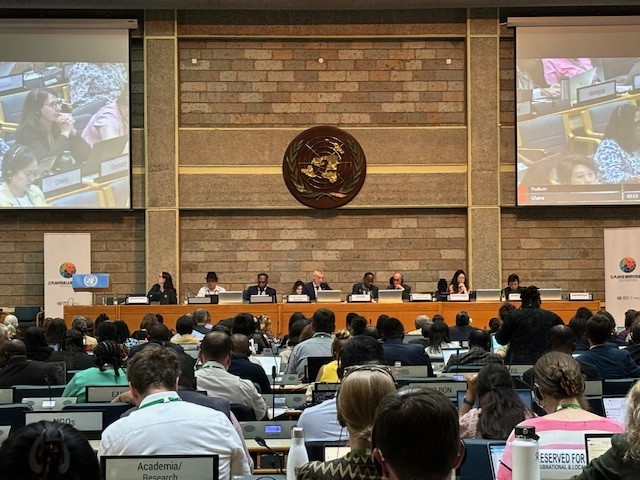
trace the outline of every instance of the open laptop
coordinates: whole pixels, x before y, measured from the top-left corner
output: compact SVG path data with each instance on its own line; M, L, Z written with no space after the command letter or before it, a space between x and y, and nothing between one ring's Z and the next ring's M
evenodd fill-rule
M128 147L129 135L123 135L94 143L83 166L83 175L99 173L100 165L103 161L119 157L127 153Z
M605 417L616 420L625 425L625 420L627 408L627 400L625 396L603 396L602 401L604 409Z
M542 288L538 290L542 301L558 301L562 300L562 288Z
M222 305L243 304L243 291L227 291L225 292L218 292L218 304Z
M457 354L458 356L468 352L470 350L467 348L444 348L442 349L442 353L443 361L444 365L447 365L450 359L453 354Z
M403 303L402 295L403 291L398 289L392 289L388 290L378 290L378 303Z
M577 89L592 85L593 82L596 76L596 68L593 68L573 76L569 80L570 104L574 106L577 102Z
M217 480L219 476L219 456L213 455L155 455L133 456L122 455L114 456L104 456L100 457L102 480L129 480L133 478L161 478L159 475L141 475L141 472L158 473L158 467L162 465L162 478L183 478L193 480ZM136 476L135 472L139 472Z
M501 289L478 289L475 291L476 297L476 301L500 301L501 295Z
M500 464L500 462L506 446L504 442L491 442L487 444L489 457L491 464L491 469L493 477L492 476L493 480L496 480L497 476L497 472Z
M586 464L590 463L591 461L605 453L605 452L611 448L611 438L614 433L585 433Z
M280 372L281 358L282 357L270 355L252 355L251 358L258 361L262 367L265 372L270 383L274 382L272 378L273 366L277 375Z
M316 295L316 299L317 303L341 303L341 290L318 290Z

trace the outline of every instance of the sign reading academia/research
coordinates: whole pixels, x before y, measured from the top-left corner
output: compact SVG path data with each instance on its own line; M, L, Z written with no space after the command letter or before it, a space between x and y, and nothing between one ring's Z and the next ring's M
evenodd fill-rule
M624 326L624 313L630 309L637 309L640 304L640 269L638 263L640 259L640 228L616 228L616 229L604 229L605 294L606 310L612 314L618 326Z
M72 276L77 272L91 272L91 233L44 233L44 285L45 317L63 317L64 306L77 304L88 305L92 303L92 292L74 292L72 285Z

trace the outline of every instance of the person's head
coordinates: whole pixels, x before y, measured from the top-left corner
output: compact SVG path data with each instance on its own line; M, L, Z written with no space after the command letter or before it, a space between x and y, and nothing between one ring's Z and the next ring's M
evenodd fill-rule
M518 275L514 273L513 273L508 276L507 283L508 288L513 291L513 290L517 290L520 284L520 279Z
M330 310L325 308L320 308L313 313L312 320L313 331L316 333L322 332L327 333L332 333L335 329L335 317L334 312Z
M467 279L465 271L461 269L458 269L454 274L451 281L451 284L455 286L459 286L459 285L463 284L467 287Z
M3 320L3 324L6 325L8 330L9 336L11 338L16 334L17 330L19 324L18 319L15 315L11 314L7 314Z
M216 332L218 331L206 334L201 343L200 354L200 359L202 363L213 361L220 363L226 368L229 364L231 360L233 345L230 336L222 332Z
M556 169L558 181L563 185L588 185L596 183L596 167L593 161L585 155L565 155L558 163Z
M45 336L49 344L57 344L62 345L64 341L64 338L66 330L66 324L62 318L53 318L49 323L45 332Z
M593 316L593 312L589 309L585 307L580 307L576 310L575 317L583 318L587 320Z
M143 330L149 331L150 327L156 323L158 323L157 317L154 315L150 313L143 315L140 325L140 329Z
M414 321L415 329L418 330L422 329L424 326L430 323L430 320L428 316L423 314L419 314L421 315L417 315Z
M352 320L359 315L358 313L354 312L350 312L346 314L345 321L347 329L351 329Z
M364 330L363 335L369 336L370 337L376 340L380 340L380 336L376 327L371 325L367 325Z
M98 330L103 323L108 321L109 320L109 316L105 313L100 313L96 318L94 322L94 328L96 332L96 334Z
M158 342L166 342L170 340L172 336L170 329L165 325L161 323L157 322L150 326L148 333L148 340Z
M115 376L119 377L119 371L122 365L123 352L120 346L115 341L107 341L99 342L93 349L94 360L95 364L101 371L105 371L106 366L110 366L113 368Z
M204 309L197 309L193 312L192 317L194 324L199 325L205 325L210 323L211 321L211 317L208 311Z
M297 280L293 285L291 293L295 295L299 295L303 294L304 282L301 280Z
M183 315L177 319L176 324L176 332L181 335L190 335L193 331L193 322L192 318L186 315Z
M561 352L548 352L541 357L534 366L534 391L539 400L541 405L549 413L554 408L549 408L549 405L556 405L563 400L570 399L575 399L584 406L583 394L584 390L584 378L581 371L580 366L572 356Z
M98 342L107 341L105 340L110 340L118 342L118 331L116 327L114 322L103 322L100 326L97 331L97 338Z
M12 339L0 344L0 367L4 367L8 363L12 357L20 356L21 357L26 356L26 346L22 340L16 339Z
M35 151L28 147L19 145L15 145L3 155L2 168L2 178L13 194L18 197L23 196L29 189L35 180L39 178L38 160Z
M291 315L288 322L288 326L289 330L291 329L292 325L298 321L307 319L306 318L306 316L301 312L295 312L291 314Z
M376 327L376 328L379 334L380 334L383 327L384 321L385 323L387 319L388 321L389 316L384 314L380 314L377 320Z
M232 346L232 350L235 355L240 355L246 357L250 356L250 345L249 338L245 335L236 333L231 335Z
M496 333L500 328L502 324L502 320L497 317L493 317L489 319L488 324L490 333Z
M601 313L594 315L587 321L586 328L586 335L591 345L598 345L606 343L609 339L612 332L612 328L610 319Z
M511 314L513 312L517 309L516 308L513 304L505 302L500 307L498 313L499 319L500 317L501 322L504 322Z
M211 290L213 290L217 287L218 277L216 273L217 272L212 271L208 272L205 278L205 279L207 283L207 287Z
M379 332L383 340L400 339L404 338L404 329L403 325L400 320L394 317L389 317L381 326Z
M570 319L568 326L574 331L577 340L583 340L586 336L586 329L588 318L575 316Z
M48 346L48 343L44 334L43 330L39 327L34 326L27 329L24 341L28 347L41 347Z
M371 448L371 436L376 408L382 399L388 394L396 390L395 381L388 368L375 365L362 365L351 368L345 373L336 402L338 424L348 429L350 446L354 448L364 448L368 450Z
M486 351L489 351L491 347L491 339L489 333L483 330L475 329L470 332L468 339L469 348L477 347L482 349Z
M437 283L437 292L440 293L445 293L447 292L448 284L447 280L444 278L440 278Z
M633 309L630 309L625 312L625 319L624 324L626 329L628 329L632 326L636 319L638 315L638 311L637 311Z
M75 329L79 331L85 336L88 328L88 324L86 318L78 315L73 318L71 328Z
M116 342L122 344L131 336L127 323L122 320L118 319L113 322L116 332Z
M430 389L407 391L399 391L388 394L380 403L376 411L372 439L373 455L380 465L385 479L400 480L441 480L448 479L452 470L459 465L464 455L464 447L460 441L458 414L452 402L441 393Z
M4 323L0 323L0 344L10 339L9 329L8 328Z
M238 313L234 318L232 323L231 332L240 334L244 335L248 337L252 337L256 330L256 322L252 314L248 313Z
M632 459L639 463L640 459L640 382L636 382L629 391L627 395L626 434L627 436L627 441L629 445L628 452Z
M263 289L267 286L268 282L268 275L265 273L259 273L257 277L257 284L259 288Z
M375 276L372 272L368 272L364 274L363 279L363 285L368 289L372 286L375 280Z
M455 318L456 326L468 326L470 323L470 317L467 311L461 311L456 314L456 320Z
M168 272L162 271L158 276L158 278L157 283L161 286L163 286L165 290L174 289L174 285L173 282L172 277Z
M391 280L391 285L395 286L396 285L402 285L404 282L404 278L401 272L396 272L392 275Z
M435 351L440 350L443 343L450 343L450 333L449 326L443 321L434 321L434 322L430 329L428 338L429 342L429 351Z
M25 99L22 112L21 125L33 127L39 127L50 128L52 124L56 124L62 112L63 101L58 96L54 90L44 87L40 87L32 90L28 93Z
M540 295L537 286L527 286L521 293L521 308L531 307L535 308L539 308L541 303Z
M127 375L135 403L138 405L148 394L164 391L175 391L177 388L178 379L180 375L180 366L176 352L172 349L163 347L159 345L151 344L141 349L134 357L129 360L127 367Z
M79 352L84 351L83 335L78 331L74 329L70 329L65 332L64 343L63 350L70 352Z
M575 348L576 344L576 334L569 326L561 325L555 325L549 329L547 336L547 346L549 351L559 351L571 355Z
M367 326L367 320L363 317L359 315L352 320L351 327L352 334L353 336L360 335L364 334L364 332Z
M320 286L323 281L325 276L323 271L315 270L312 276L312 280L315 285Z
M83 434L70 425L64 423L42 421L29 424L11 432L0 448L0 479L40 480L44 479L55 480L97 480L101 478L98 460L91 446Z
M631 327L630 332L631 340L634 345L640 344L640 321L636 321Z
M296 345L300 342L300 336L303 330L309 323L309 321L303 318L303 319L297 321L292 325L290 326L289 331L288 346L292 347Z
M338 359L343 348L347 343L350 340L351 336L350 332L346 330L340 330L335 333L335 336L332 342L332 355L334 359Z
M640 137L638 129L640 122L640 108L629 104L625 104L615 108L612 112L609 122L604 132L604 139L614 139L617 144L627 152L631 154L640 147Z
M477 377L477 388L478 404L482 411L478 424L478 430L482 438L506 440L510 433L516 425L525 419L524 415L525 409L524 405L515 391L513 381L509 371L503 364L494 362L483 366Z
M381 365L385 363L384 352L382 345L375 339L367 335L360 335L362 336L352 337L350 341L345 344L339 355L337 373L339 378L343 378L344 370L354 366L361 365L377 364Z

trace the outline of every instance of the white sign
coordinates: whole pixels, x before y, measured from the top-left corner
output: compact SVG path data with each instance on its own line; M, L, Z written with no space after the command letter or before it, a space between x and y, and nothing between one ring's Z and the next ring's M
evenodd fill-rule
M103 411L73 411L61 411L59 412L25 412L25 424L36 423L40 421L44 421L57 422L70 425L80 431L94 432L103 430Z
M116 457L106 456L102 457L104 477L107 480L138 480L157 479L192 480L209 480L218 479L218 455L210 456L144 456L134 457L120 456Z
M622 228L618 229L604 229L604 252L605 296L606 310L612 314L618 326L624 326L624 312L630 309L637 309L640 302L640 269L638 263L640 259L640 228Z
M91 233L44 233L44 285L45 317L63 317L64 305L91 305L93 297L91 292L75 292L71 286L73 274L77 272L91 272Z

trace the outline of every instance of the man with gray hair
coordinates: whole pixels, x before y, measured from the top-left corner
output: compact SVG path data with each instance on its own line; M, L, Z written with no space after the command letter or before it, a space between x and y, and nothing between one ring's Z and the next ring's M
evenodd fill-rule
M422 328L430 323L430 317L424 314L421 314L415 317L414 324L416 329L413 331L408 332L407 335L422 335Z
M210 314L207 310L203 309L197 309L192 313L192 318L194 325L192 333L193 336L201 340L207 333L211 332L211 318Z

